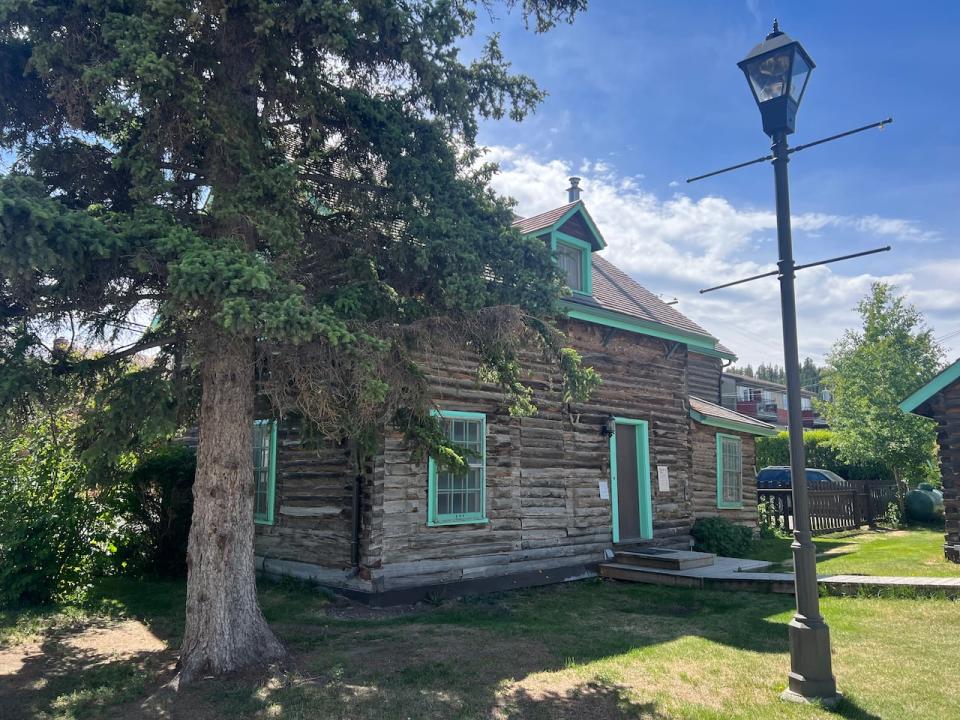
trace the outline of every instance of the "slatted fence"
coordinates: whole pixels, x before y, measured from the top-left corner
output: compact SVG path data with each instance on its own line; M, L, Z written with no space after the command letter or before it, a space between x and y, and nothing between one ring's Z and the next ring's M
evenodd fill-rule
M872 525L885 518L890 503L896 501L896 487L892 484L867 482L850 482L849 487L842 488L826 485L808 485L811 529L813 533L821 533L855 529L865 525ZM791 488L778 489L759 489L757 493L760 512L770 512L772 524L784 531L793 530L793 501Z

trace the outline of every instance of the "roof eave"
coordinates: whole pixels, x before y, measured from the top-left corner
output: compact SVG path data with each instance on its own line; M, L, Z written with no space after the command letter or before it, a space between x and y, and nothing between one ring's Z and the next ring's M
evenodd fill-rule
M568 300L562 300L561 304L567 311L568 317L628 331L683 343L693 352L704 354L713 353L720 357L730 357L730 355L716 349L717 340L711 336L694 333L654 321L645 320L604 308L599 308Z
M935 395L956 381L960 379L960 358L951 365L946 368L927 383L922 386L899 404L899 408L903 411L912 413Z
M771 437L777 435L779 432L774 426L765 424L761 425L756 425L752 423L740 422L734 420L715 418L701 413L690 408L689 415L694 421L704 425L745 433L757 436Z

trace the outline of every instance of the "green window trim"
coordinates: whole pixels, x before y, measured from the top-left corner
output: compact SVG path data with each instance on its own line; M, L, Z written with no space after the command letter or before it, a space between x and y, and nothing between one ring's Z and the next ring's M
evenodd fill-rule
M485 413L443 410L434 410L430 413L445 420L474 422L479 423L477 436L479 447L479 458L471 468L479 473L478 486L479 496L477 506L479 510L472 512L440 512L440 494L449 495L448 503L453 504L453 496L459 491L461 502L467 502L467 494L473 494L474 489L464 486L460 488L451 487L447 488L440 487L445 482L452 483L452 478L444 478L445 473L439 472L436 460L431 456L428 461L428 502L427 525L431 527L472 524L484 524L489 522L486 513L486 417ZM463 477L470 478L469 473Z
M592 248L590 243L558 231L552 231L551 236L551 250L556 255L561 246L574 249L580 253L580 288L569 288L576 294L592 296Z
M273 420L254 420L253 449L254 459L253 463L254 481L254 521L258 524L273 525L275 517L276 455L277 445L277 422ZM259 439L267 440L268 447L264 448L262 443L258 444ZM258 505L262 496L263 500L262 507L258 511ZM261 493L261 484L265 485Z
M743 477L742 454L742 440L740 436L716 433L716 451L717 467L716 471L717 485L717 509L734 509L743 507ZM737 487L740 500L735 501L731 500L725 491L728 485L727 479L730 473L738 473ZM736 449L736 456L732 456L734 445Z
M614 417L614 423L633 427L636 434L636 446L638 477L638 498L641 539L653 539L651 476L649 450L649 425L647 421L620 417ZM618 543L620 539L619 517L617 456L616 431L609 439L611 485L610 489L613 537L613 542Z

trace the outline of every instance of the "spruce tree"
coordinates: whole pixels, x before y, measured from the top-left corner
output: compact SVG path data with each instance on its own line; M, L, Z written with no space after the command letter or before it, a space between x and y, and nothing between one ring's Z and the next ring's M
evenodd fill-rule
M450 339L480 357L488 377L497 377L516 412L532 411L516 358L520 349L534 342L558 362L576 396L597 382L550 327L562 289L546 247L511 230L511 205L488 189L492 168L481 164L476 139L479 118L524 118L544 96L531 78L512 73L494 35L474 62L461 59L457 45L474 31L476 11L490 11L487 1L315 0L91 0L76 2L0 0L0 144L13 165L0 181L0 406L9 413L27 413L49 378L68 373L105 378L110 416L90 419L100 428L93 439L105 453L181 423L198 409L200 440L189 551L186 626L180 662L181 681L279 658L285 653L256 604L253 557L251 425L257 391L270 398L274 414L297 412L328 438L362 437L383 423L395 423L428 446L440 443L417 359L431 344ZM538 32L573 17L587 0L515 0L505 3ZM56 353L50 339L58 335L95 345L97 353ZM147 367L116 371L145 350L158 354Z

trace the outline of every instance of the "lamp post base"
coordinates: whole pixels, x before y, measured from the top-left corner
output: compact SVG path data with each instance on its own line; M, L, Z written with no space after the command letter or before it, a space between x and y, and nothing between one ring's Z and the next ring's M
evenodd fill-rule
M788 625L791 659L791 671L788 676L789 682L788 689L781 695L784 699L798 701L817 701L828 707L836 704L840 700L832 670L829 629L825 622L811 622L797 614Z
M816 703L827 709L833 709L837 707L842 699L842 694L838 692L831 698L816 697L810 698L787 689L781 693L780 698L785 701L800 704L807 704Z

